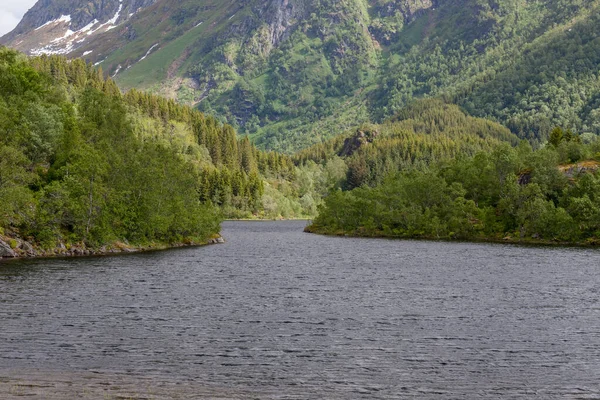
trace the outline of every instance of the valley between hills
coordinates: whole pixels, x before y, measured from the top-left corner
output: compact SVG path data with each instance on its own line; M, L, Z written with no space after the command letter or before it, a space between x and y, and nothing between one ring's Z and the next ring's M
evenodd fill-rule
M99 249L153 248L173 244L205 243L217 236L222 218L313 218L312 232L346 235L549 243L596 244L599 238L600 204L598 175L600 120L600 39L597 34L597 0L522 2L498 0L345 0L252 0L241 2L141 0L53 2L37 2L14 31L0 39L0 129L0 237L5 254L26 255L36 251L62 254Z
M0 399L209 399L302 399L599 398L598 285L600 274L600 0L38 0L14 29L0 40Z

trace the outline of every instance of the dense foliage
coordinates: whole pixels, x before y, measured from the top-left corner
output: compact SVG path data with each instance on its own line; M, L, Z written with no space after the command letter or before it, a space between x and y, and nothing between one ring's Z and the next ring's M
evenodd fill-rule
M598 2L593 0L546 0L537 2L491 1L474 0L456 1L450 0L424 20L407 27L402 36L390 49L391 55L384 63L378 89L372 93L375 116L382 117L393 115L413 99L424 96L445 96L463 107L473 115L498 120L521 137L536 143L543 143L553 126L561 126L589 134L599 134L598 125L598 69L600 51L597 27L599 21Z
M600 163L588 159L600 156L600 143L582 144L577 136L566 134L559 129L555 131L556 142L534 152L525 141L515 148L507 144L500 145L492 152L480 152L473 156L461 156L449 161L427 167L410 169L388 177L383 183L375 187L366 186L345 192L335 191L329 194L310 230L314 232L413 238L528 240L599 243L600 239Z
M127 106L113 82L102 77L101 73L80 61L67 62L59 58L29 60L12 51L0 48L0 227L6 232L10 231L32 239L46 247L53 247L58 242L83 242L93 247L120 239L140 243L152 241L170 242L189 239L202 240L219 231L219 217L216 209L200 202L197 193L197 171L172 149L152 140L140 140L135 133L135 122L128 118Z
M101 71L78 59L70 61L58 56L27 58L16 52L0 47L0 234L23 237L50 249L58 243L84 243L88 246L98 246L118 240L141 244L150 242L201 241L218 232L222 213L240 215L262 214L268 216L303 214L295 189L284 193L271 186L286 182L291 187L297 170L289 158L275 153L260 152L245 138L239 140L231 127L188 107L177 105L174 101L135 91L122 95L112 79L105 79Z
M448 160L460 155L473 155L479 151L492 149L501 143L517 144L519 140L507 128L487 120L467 116L457 106L446 104L438 100L421 100L410 105L397 114L395 118L379 125L367 124L363 125L354 133L340 136L297 153L294 158L298 164L305 165L310 161L320 164L334 157L342 157L347 167L346 178L341 186L346 190L365 185L373 186L381 182L389 174L418 166L426 166L444 160Z

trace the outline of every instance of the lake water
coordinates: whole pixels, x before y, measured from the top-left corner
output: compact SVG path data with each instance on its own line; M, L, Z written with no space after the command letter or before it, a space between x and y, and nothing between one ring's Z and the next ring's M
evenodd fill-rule
M12 261L0 263L0 398L91 398L338 399L561 398L584 399L600 397L600 250L591 249L322 237L301 232L306 222L225 222L223 232L227 244L112 257Z

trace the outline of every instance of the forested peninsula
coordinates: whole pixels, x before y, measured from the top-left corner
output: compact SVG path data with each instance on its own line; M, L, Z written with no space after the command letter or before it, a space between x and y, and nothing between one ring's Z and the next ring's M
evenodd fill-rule
M221 220L226 216L265 216L302 213L300 206L288 211L279 209L279 203L294 202L274 186L293 175L294 165L289 157L257 150L246 137L239 139L232 128L187 106L180 106L171 100L132 90L123 95L112 79L106 78L101 70L79 59L71 60L58 56L27 57L15 51L0 47L0 257L55 255L80 255L206 243L218 237ZM265 212L264 201L274 202Z
M555 127L546 146L534 151L525 140L515 147L505 144L498 145L491 151L481 151L472 156L462 154L453 159L412 167L388 176L381 182L371 186L365 185L349 191L334 191L327 196L318 216L306 230L315 233L372 237L473 240L527 243L547 243L600 245L600 142L582 143L581 138L570 131Z

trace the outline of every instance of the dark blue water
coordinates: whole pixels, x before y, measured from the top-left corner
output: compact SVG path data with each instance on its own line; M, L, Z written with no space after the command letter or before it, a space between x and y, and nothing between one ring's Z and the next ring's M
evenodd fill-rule
M600 398L600 251L594 249L529 247L506 245L397 241L324 237L302 233L305 222L226 222L223 231L227 244L134 255L98 258L27 260L0 264L0 398L72 398L88 395L92 398L119 398L123 393L156 398L383 399L408 398Z

